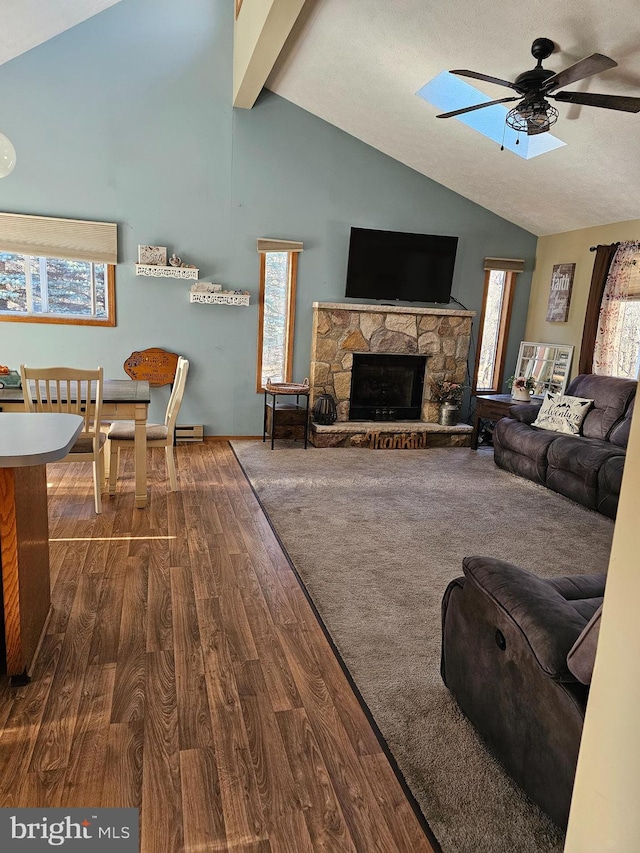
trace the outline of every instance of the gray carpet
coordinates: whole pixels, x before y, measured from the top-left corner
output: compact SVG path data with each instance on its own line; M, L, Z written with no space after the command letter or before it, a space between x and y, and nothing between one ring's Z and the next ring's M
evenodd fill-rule
M483 747L474 730L458 710L439 676L441 598L448 582L461 574L461 560L468 555L489 555L506 559L545 577L606 571L613 527L613 522L537 485L497 469L490 450L438 449L411 451L303 448L280 441L274 451L261 442L232 442L234 450L288 552L413 793L445 853L533 853L562 850L562 835L525 797Z

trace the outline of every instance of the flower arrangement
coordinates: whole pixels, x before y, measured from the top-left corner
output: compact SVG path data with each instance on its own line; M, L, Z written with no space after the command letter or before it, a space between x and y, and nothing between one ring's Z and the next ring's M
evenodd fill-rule
M533 377L515 376L514 374L508 381L508 386L513 390L524 390L531 391L535 390L536 383Z
M442 379L432 379L431 384L433 398L440 403L453 403L458 405L461 403L464 386L460 383Z

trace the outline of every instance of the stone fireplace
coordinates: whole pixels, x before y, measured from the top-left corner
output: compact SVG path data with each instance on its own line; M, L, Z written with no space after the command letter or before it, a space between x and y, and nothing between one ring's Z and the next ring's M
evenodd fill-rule
M470 426L446 427L438 425L439 404L432 397L430 380L439 378L465 382L474 311L340 303L314 303L310 381L312 406L315 396L328 392L337 401L338 423L327 427L312 424L311 439L316 446L363 445L370 441L365 436L373 431L430 434L429 445L469 444ZM376 356L385 356L376 367ZM354 377L356 396L351 397ZM363 378L364 388L358 386ZM376 403L375 394L381 395Z

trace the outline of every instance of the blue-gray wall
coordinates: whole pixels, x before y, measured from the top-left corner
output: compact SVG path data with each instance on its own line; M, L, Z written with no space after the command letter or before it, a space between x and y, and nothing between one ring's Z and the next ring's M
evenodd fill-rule
M483 283L482 259L486 256L526 258L527 271L518 277L507 366L515 364L518 344L524 333L536 237L402 165L266 90L251 112L231 109L233 3L227 0L125 0L106 11L0 68L0 127L12 140L19 154L15 171L0 183L0 211L119 222L119 263L116 276L118 326L109 328L0 322L0 363L103 365L108 377L125 377L121 364L132 351L156 345L188 356L192 365L180 422L205 424L207 434L244 435L261 432L262 401L255 391L258 271L256 237L281 237L305 242L298 270L294 380L309 375L312 301L343 301L350 226L459 235L453 295L468 308L479 310ZM200 268L200 278L252 292L250 308L189 304L189 282L135 277L138 243L164 245ZM153 417L159 418L166 402L166 388L154 391Z

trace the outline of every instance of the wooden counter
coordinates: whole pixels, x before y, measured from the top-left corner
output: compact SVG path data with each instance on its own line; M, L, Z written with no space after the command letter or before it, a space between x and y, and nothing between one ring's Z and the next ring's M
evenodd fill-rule
M23 413L0 413L0 564L2 575L2 605L7 673L14 684L26 683L50 612L50 592L46 463L62 459L68 452L82 428L83 421L80 416L67 414Z

